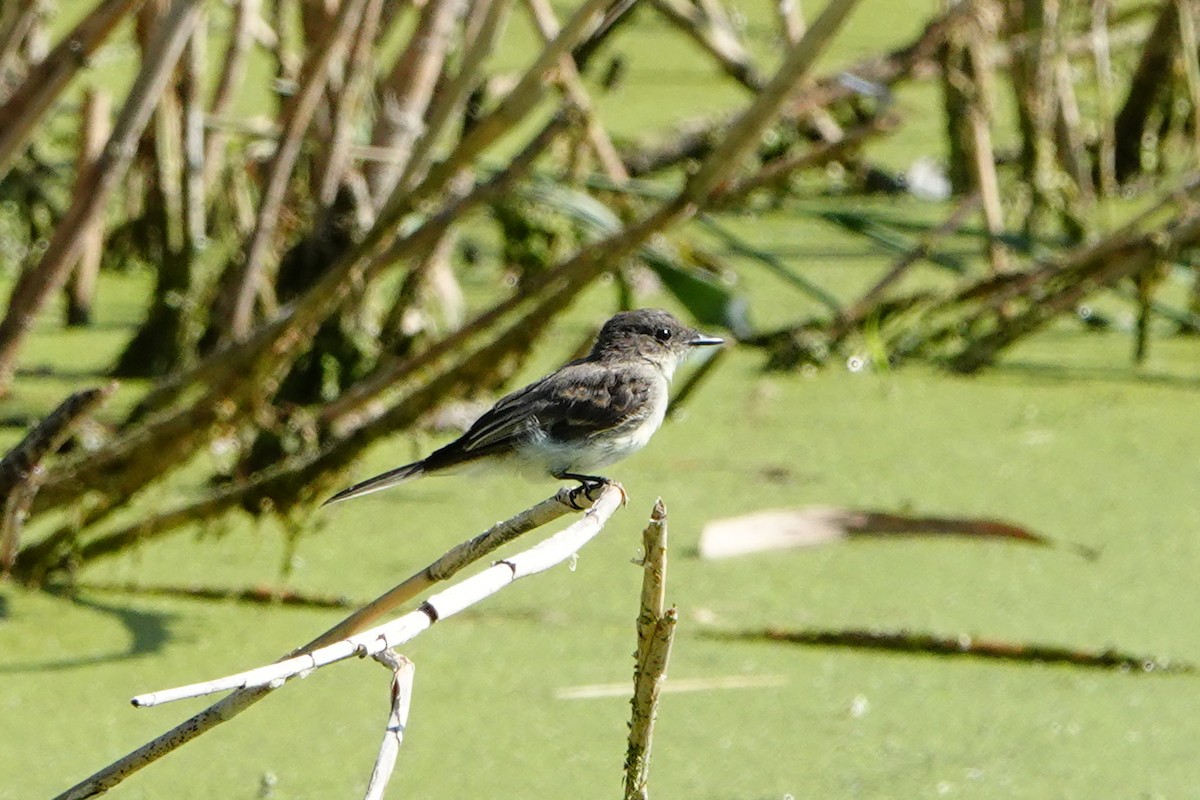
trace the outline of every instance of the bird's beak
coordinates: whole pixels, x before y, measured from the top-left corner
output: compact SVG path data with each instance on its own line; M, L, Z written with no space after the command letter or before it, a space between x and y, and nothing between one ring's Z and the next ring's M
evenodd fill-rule
M714 346L724 344L724 339L717 337L710 336L697 332L693 336L687 343L691 346Z

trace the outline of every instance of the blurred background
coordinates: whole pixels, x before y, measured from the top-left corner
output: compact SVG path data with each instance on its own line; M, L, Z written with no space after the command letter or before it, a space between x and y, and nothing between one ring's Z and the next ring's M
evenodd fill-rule
M689 798L1184 796L1195 785L1192 664L1200 660L1196 475L1200 310L1200 43L1195 0L778 0L5 0L0 5L0 404L2 522L0 526L0 798L53 796L206 705L133 711L129 696L264 664L311 638L457 543L547 497L559 487L502 475L438 478L320 510L333 490L421 456L457 435L500 395L585 352L599 326L617 310L657 305L730 343L681 369L669 419L644 452L608 470L631 498L574 565L524 582L412 643L417 689L393 794L608 797L618 791L626 735L642 530L656 496L667 503L672 548L667 593L681 615L650 771L651 792ZM312 798L362 794L387 712L387 673L357 661L320 672L128 780L119 796Z

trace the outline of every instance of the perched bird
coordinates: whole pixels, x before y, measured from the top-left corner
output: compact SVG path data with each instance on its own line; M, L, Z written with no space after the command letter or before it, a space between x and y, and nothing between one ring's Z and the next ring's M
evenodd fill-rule
M459 438L418 461L394 469L344 489L327 500L325 505L381 490L430 474L438 474L477 464L506 465L523 472L579 481L586 487L608 483L606 478L590 473L620 460L643 448L663 421L668 402L668 384L680 360L695 347L721 344L724 340L703 334L687 326L667 312L655 308L618 313L604 324L589 355L567 364L543 378L500 399Z

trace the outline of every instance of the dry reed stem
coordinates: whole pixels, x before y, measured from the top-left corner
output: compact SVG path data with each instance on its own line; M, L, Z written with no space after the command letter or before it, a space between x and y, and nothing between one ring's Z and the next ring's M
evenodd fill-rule
M0 128L0 179L4 178L40 120L80 70L80 65L86 63L125 17L140 4L142 0L103 0L63 38L46 59L29 71L18 88L0 107L0 116L5 122Z
M477 0L471 4L465 23L463 53L460 59L458 72L432 96L426 116L424 133L415 143L398 185L408 187L415 186L425 177L437 145L445 138L451 122L461 120L463 109L470 94L480 82L484 63L495 47L505 28L512 0Z
M1194 0L1174 0L1179 20L1178 24L1181 48L1180 57L1189 96L1192 116L1190 138L1196 163L1200 163L1200 40L1197 35L1196 6Z
M776 0L775 5L776 14L779 25L782 40L789 44L794 44L801 39L805 31L805 23L800 0Z
M1003 294L1006 300L1026 300L1025 309L999 321L990 330L965 344L949 361L950 368L962 372L973 372L990 363L1006 348L1019 339L1040 328L1059 315L1074 308L1091 293L1127 277L1133 277L1178 254L1181 249L1195 245L1200 239L1200 214L1188 207L1160 229L1147 232L1126 229L1097 243L1079 249L1026 274L1013 291ZM1188 191L1193 196L1196 190L1194 184Z
M728 133L690 178L675 205L689 206L704 202L742 161L757 144L761 133L779 113L782 105L857 4L857 0L831 0L800 41L790 49L776 74L765 84L746 110L733 122Z
M184 231L182 185L183 170L181 108L180 99L177 90L178 68L160 96L152 118L152 133L145 136L142 145L152 153L153 163L151 192L157 205L161 205L166 248L169 253L176 254L182 250ZM142 64L146 62L158 26L167 12L169 0L147 0L139 11L136 29ZM203 30L204 13L202 9L195 25L196 30Z
M78 422L91 413L115 391L117 384L111 383L104 387L80 391L69 396L0 460L0 503L4 508L3 520L0 524L0 573L7 575L13 567L18 554L21 529L43 474L41 464L50 455L62 447Z
M1114 159L1113 102L1114 84L1109 41L1108 18L1110 0L1091 0L1092 12L1090 33L1096 85L1097 119L1099 131L1097 156L1100 193L1105 197L1113 197L1117 190Z
M557 75L557 79L571 104L580 110L583 116L589 145L597 157L606 175L612 180L619 183L628 182L629 176L617 151L606 131L597 117L590 97L581 79L572 56L568 53L561 60ZM560 26L553 9L547 0L526 0L537 27L544 41L549 42L559 32Z
M574 556L581 547L597 535L614 512L624 503L625 493L617 483L602 487L594 505L577 522L533 547L516 554L427 598L417 610L357 634L269 664L218 678L138 695L131 700L135 707L144 708L226 691L238 691L263 687L277 688L288 680L309 675L313 670L355 657L371 656L406 643L430 628L433 624L463 611L520 579L546 570Z
M479 119L462 137L444 160L430 168L416 185L412 186L403 181L398 184L378 216L388 225L393 225L420 203L439 192L463 169L469 167L481 153L528 116L545 96L548 84L546 77L558 64L563 55L567 53L594 28L609 0L586 0L572 15L557 36L542 49L537 58L521 77L516 85L492 112Z
M1008 272L1009 266L1006 249L1000 237L1004 229L1003 207L991 135L991 121L994 92L994 74L984 46L995 33L985 9L977 16L976 23L965 29L969 68L968 78L974 83L974 91L970 94L966 111L971 137L971 166L973 173L973 183L979 192L987 235L987 256L992 273Z
M369 164L366 175L376 211L381 209L396 187L410 160L414 144L424 131L424 121L450 47L454 26L462 9L462 0L429 0L421 10L415 30L382 87L381 106L371 144L389 151L389 159Z
M222 337L237 341L249 335L253 320L254 304L270 250L274 245L275 234L292 174L298 160L303 139L327 85L331 65L341 58L357 23L362 16L367 0L347 0L334 20L326 38L311 52L303 68L301 86L286 107L282 123L283 131L274 157L271 162L263 189L258 216L241 264L235 267L234 279L229 282L230 294L221 305L217 314L226 313L227 325L222 327Z
M84 235L91 220L103 211L104 204L123 178L136 151L136 145L199 18L202 5L198 0L176 0L159 27L149 54L136 78L114 128L113 134L103 153L81 182L86 190L76 193L39 263L22 274L11 294L7 313L0 325L0 394L6 393L11 383L19 351L31 329L37 314L51 295L61 287L83 244Z
M320 281L300 297L287 316L260 327L252 336L236 346L221 348L188 370L166 380L146 394L135 413L142 415L168 406L197 384L214 382L268 361L285 367L290 364L289 355L307 343L308 337L320 322L336 312L353 286L361 283L367 270L376 272L407 252L420 251L429 232L440 237L440 230L430 229L428 223L402 243L393 243L400 220L419 203L441 190L460 168L468 165L480 151L522 119L544 95L544 74L586 31L607 0L588 0L576 12L557 38L545 49L500 107L474 127L453 152L409 192L402 181L361 242L329 268ZM448 205L434 218L445 220L447 212L462 211L458 202ZM503 188L504 180L487 184ZM515 160L510 169L517 172Z
M764 80L737 34L729 18L716 2L700 3L687 0L651 0L651 5L667 20L695 41L705 53L711 56L725 73L752 92L760 90L764 84Z
M717 209L735 207L746 200L751 193L765 188L782 188L792 176L798 172L824 167L833 162L848 158L860 147L874 138L891 133L899 129L899 121L895 116L887 115L873 118L862 124L847 130L836 140L817 144L763 164L758 170L731 183L714 196L712 206Z
M67 291L67 323L71 326L90 325L96 284L103 254L105 228L103 215L97 214L90 222L83 234L79 257L72 271ZM92 88L86 92L81 116L79 169L77 183L94 167L111 132L111 96L104 91Z
M346 78L337 94L330 139L317 182L317 197L322 207L329 208L333 205L339 189L345 182L346 173L350 167L350 149L353 142L355 129L370 91L375 63L374 51L384 0L368 0L362 18L358 22L346 67Z
M184 247L188 262L193 262L207 242L207 229L204 170L205 147L204 110L202 92L206 71L206 40L204 26L198 25L185 50L180 85L183 173L183 221Z
M1072 193L1068 193L1068 206L1074 206L1074 216L1080 220L1088 218L1087 211L1095 201L1095 197L1088 146L1084 133L1083 120L1074 88L1073 69L1066 55L1060 52L1053 68L1053 78L1058 107L1057 122L1057 150L1060 162L1074 184Z
M221 62L221 71L209 110L209 116L215 119L223 119L232 106L245 75L248 50L253 42L255 26L261 24L260 9L261 0L236 0L236 10L231 34ZM203 177L206 196L209 188L214 185L223 167L228 130L222 126L216 126L209 132L205 148Z

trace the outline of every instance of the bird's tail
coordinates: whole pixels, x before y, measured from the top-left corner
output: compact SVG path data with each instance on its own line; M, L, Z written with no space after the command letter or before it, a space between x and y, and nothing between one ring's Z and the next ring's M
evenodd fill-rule
M424 461L418 461L413 463L396 468L346 488L331 497L322 504L324 506L382 490L406 482L422 475L425 471Z

